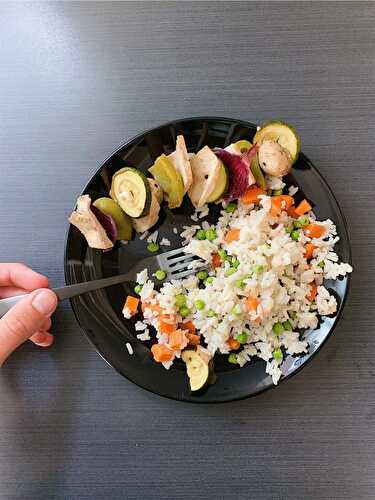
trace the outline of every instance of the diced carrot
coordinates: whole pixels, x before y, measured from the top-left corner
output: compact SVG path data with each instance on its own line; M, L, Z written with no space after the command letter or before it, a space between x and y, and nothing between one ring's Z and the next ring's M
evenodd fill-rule
M312 209L312 207L309 202L305 199L304 200L300 202L300 204L296 207L295 211L299 217L300 216L301 216L308 212Z
M294 198L288 195L279 195L277 196L273 196L271 199L271 208L270 212L272 216L277 216L284 210L288 211L287 210L294 205Z
M169 334L176 330L176 324L168 323L167 323L163 321L159 321L158 328L161 333Z
M234 228L228 231L225 237L225 241L228 243L230 243L234 241L239 240L240 234L240 229Z
M199 345L200 343L200 336L192 333L186 333L185 335L188 340L189 345Z
M140 301L138 298L128 295L126 299L126 301L124 305L124 309L128 309L132 315L135 315L137 313L138 305Z
M186 330L190 332L191 334L195 334L196 330L196 328L192 321L186 321L188 322L181 323L179 324L179 328L183 329L181 330Z
M259 196L267 194L266 193L266 192L263 188L259 187L255 184L251 186L250 186L244 194L240 199L242 203L247 204L258 204L260 201Z
M168 343L169 347L174 350L179 349L181 349L184 343L185 337L185 333L181 330L174 330L174 331L170 333ZM186 340L185 343L186 345Z
M287 214L291 217L296 218L298 217L298 213L297 215L295 207L292 206L287 209Z
M317 294L317 286L314 281L311 285L311 289L308 295L306 295L306 297L309 301L313 301L315 298Z
M310 224L306 226L305 225L304 232L308 237L313 238L320 238L325 232L325 227L321 225L315 224Z
M211 263L213 268L217 268L221 266L222 265L222 261L219 255L220 254L214 253L216 254L213 254Z
M259 302L258 298L252 297L250 297L245 300L245 304L248 311L256 311L258 306L260 302Z
M304 246L305 249L304 256L307 259L311 259L313 255L314 249L315 251L316 246L311 243L306 243Z
M163 310L161 306L158 304L152 304L147 301L143 301L141 307L143 313L147 307L149 309L154 313L155 313L159 315L161 314Z
M151 347L151 351L156 362L165 362L169 361L173 358L174 354L172 350L165 345L161 344L155 344Z
M240 347L241 343L232 337L230 337L227 341L227 343L229 346L231 350L238 350Z

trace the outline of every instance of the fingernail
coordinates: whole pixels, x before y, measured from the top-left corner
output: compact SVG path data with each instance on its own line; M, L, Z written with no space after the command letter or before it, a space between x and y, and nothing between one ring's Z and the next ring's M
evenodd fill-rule
M41 314L47 316L53 313L56 307L57 301L56 295L51 291L46 289L44 290L40 290L35 296L32 302L32 306Z

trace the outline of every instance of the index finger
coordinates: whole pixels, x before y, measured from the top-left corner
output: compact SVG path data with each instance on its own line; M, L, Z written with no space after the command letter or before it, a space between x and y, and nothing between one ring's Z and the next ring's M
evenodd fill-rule
M48 288L48 278L34 271L25 265L18 263L0 263L0 286L14 286L22 288L29 291L39 288Z

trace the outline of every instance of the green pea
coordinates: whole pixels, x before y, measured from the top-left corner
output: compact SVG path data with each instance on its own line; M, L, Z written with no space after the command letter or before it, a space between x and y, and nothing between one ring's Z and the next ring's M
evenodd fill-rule
M227 259L227 252L223 249L219 249L218 252L218 254L223 261Z
M257 274L261 274L264 270L264 266L260 265L254 265L251 269L253 273Z
M184 318L188 316L191 312L191 311L187 306L183 306L181 307L180 307L179 311L182 317Z
M272 354L273 358L277 361L282 361L283 357L283 354L280 348L277 348L273 350Z
M205 240L206 238L206 231L202 229L200 231L199 229L195 235L195 239L196 238L199 240Z
M139 284L137 284L134 288L134 292L138 294L140 294L141 290L142 290L143 286Z
M278 190L273 190L272 193L273 196L278 196L283 194L283 189L276 189Z
M158 251L159 249L159 245L156 243L152 242L147 245L147 249L148 251L153 253Z
M239 289L244 290L246 287L246 283L242 280L244 279L239 279L235 281L235 283L236 287L241 288Z
M195 306L197 310L203 310L205 307L205 302L202 300L199 299L195 301Z
M237 270L237 269L233 267L229 267L225 272L225 276L228 276L226 277L233 275Z
M286 234L291 234L292 230L292 228L285 227L284 229Z
M205 280L208 276L208 272L203 270L201 271L199 271L196 275L196 277L200 280Z
M205 280L205 284L212 284L214 280L214 277L210 276Z
M154 273L154 275L159 281L163 281L166 277L167 275L165 271L160 269Z
M236 268L237 270L238 266L239 268L240 262L237 258L232 257L232 266Z
M284 329L284 330L288 331L292 331L293 329L291 324L288 320L284 322L283 321L282 325Z
M319 265L317 266L321 268L324 269L325 265L324 261L320 261L317 265Z
M283 333L284 332L284 328L282 323L278 322L274 324L272 328L274 333L277 335L279 335Z
M225 209L226 212L229 213L233 213L237 208L237 204L235 203L228 203L228 204Z
M209 241L213 241L217 238L217 234L215 230L212 229L206 230L205 236L206 234L206 239Z
M228 362L232 364L237 364L237 355L234 353L230 353L232 354L229 354L228 358Z
M308 216L302 216L293 222L294 226L294 227L298 228L302 228L308 225L310 221Z
M241 344L246 344L248 340L248 334L246 332L242 332L242 333L236 336L235 339Z
M175 298L175 305L180 308L181 307L186 305L186 296L182 294L177 294Z
M299 231L293 230L290 234L291 238L295 241L298 241L299 239L300 234Z
M216 315L215 311L211 309L210 308L207 312L207 317L215 317Z

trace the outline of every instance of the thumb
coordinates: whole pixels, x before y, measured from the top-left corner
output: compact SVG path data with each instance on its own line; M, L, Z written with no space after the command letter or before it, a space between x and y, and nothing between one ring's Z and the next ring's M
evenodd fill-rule
M20 345L35 333L55 310L57 306L58 300L54 292L48 289L40 289L33 292L19 302L8 312L3 317L0 321L0 367L7 357Z

